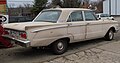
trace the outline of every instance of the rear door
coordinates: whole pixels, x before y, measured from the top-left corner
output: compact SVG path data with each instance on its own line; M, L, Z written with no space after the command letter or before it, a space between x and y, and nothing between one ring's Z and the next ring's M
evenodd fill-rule
M72 35L73 35L75 41L79 41L85 39L85 29L86 25L85 27L86 24L84 20L83 19L83 12L81 11L74 11L76 12L72 12L69 17L67 21L68 25L68 33Z

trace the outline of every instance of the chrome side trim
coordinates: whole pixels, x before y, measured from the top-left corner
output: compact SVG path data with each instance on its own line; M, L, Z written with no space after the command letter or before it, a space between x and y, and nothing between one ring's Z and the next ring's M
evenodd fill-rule
M68 26L69 25L63 25L59 26L54 26L46 28L38 29L31 32L34 33L47 30L55 29L60 28L64 28Z

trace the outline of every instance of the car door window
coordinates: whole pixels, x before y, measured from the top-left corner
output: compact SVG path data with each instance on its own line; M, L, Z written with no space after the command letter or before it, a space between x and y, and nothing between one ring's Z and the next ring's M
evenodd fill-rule
M77 12L79 11L75 12L72 12L67 21L68 22L74 22L79 21L83 21L83 20L82 12L81 11Z
M92 12L88 11L84 11L85 19L87 21L97 20L96 19L96 18L94 14Z

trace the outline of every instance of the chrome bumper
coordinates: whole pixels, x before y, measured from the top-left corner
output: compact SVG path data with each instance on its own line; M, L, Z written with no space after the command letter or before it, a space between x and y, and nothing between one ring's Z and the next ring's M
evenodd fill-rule
M21 40L11 37L4 35L3 36L3 37L11 40L15 42L15 44L25 47L30 47L30 41L25 41Z

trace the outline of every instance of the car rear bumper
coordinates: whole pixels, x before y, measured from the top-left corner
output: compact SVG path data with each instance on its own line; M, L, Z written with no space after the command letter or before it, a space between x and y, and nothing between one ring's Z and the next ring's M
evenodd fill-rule
M11 40L15 42L15 44L25 47L30 47L30 41L25 41L21 40L11 37L4 35L3 36L3 37Z

